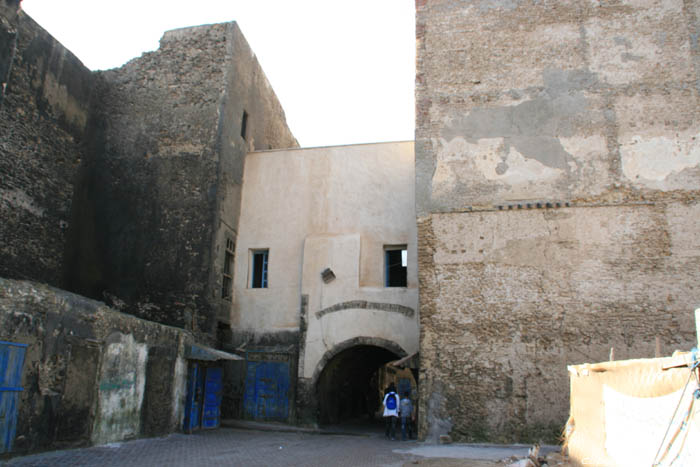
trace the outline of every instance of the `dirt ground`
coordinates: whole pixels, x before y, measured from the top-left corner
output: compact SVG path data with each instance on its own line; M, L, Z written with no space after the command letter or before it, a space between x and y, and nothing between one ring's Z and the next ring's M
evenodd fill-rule
M517 459L505 459L497 461L487 460L459 459L449 458L426 458L404 463L402 467L412 467L417 465L421 467L506 467L510 464L517 461ZM552 467L575 467L570 462L558 453L553 453L547 456L547 466Z

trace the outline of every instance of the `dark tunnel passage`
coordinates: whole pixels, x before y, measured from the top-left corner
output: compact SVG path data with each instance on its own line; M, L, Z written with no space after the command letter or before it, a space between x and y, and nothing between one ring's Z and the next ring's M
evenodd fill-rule
M372 422L374 413L378 410L381 404L378 385L380 368L386 363L399 358L395 353L380 347L365 345L360 345L345 350L339 353L328 362L320 376L317 385L317 392L319 412L319 422L324 425L335 425L361 421Z

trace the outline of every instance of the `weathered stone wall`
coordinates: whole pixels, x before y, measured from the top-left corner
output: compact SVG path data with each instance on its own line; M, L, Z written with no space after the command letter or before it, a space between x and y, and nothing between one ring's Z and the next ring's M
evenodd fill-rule
M64 251L66 247L73 192L80 161L85 158L83 143L85 139L93 81L92 73L74 56L29 17L17 9L19 2L2 0L0 6L0 106L0 277L27 278L58 286L62 284Z
M691 310L698 306L697 286L700 245L697 240L700 180L700 53L697 42L699 7L697 2L640 0L613 2L474 1L417 0L417 8L416 163L421 334L421 433L429 438L448 432L458 439L525 440L554 437L568 416L567 364L606 360L612 346L618 359L653 355L655 337L660 337L664 354L694 344Z
M193 343L192 336L184 331L150 322L117 312L101 303L37 283L0 279L0 340L28 344L21 381L24 390L20 395L17 435L14 445L15 454L80 445L98 444L143 436L156 436L179 430L181 426L186 373L183 355L185 345Z
M71 267L70 288L91 297L114 296L124 311L155 321L193 330L213 341L218 320L227 322L230 302L221 299L221 274L227 234L235 240L243 159L253 142L276 147L297 145L286 125L283 113L257 62L234 22L169 31L162 37L160 49L142 56L117 69L100 73L99 92L92 109L89 146L90 158L85 161L80 186L76 193L76 224L69 254ZM246 139L241 136L241 121L244 109L248 115Z

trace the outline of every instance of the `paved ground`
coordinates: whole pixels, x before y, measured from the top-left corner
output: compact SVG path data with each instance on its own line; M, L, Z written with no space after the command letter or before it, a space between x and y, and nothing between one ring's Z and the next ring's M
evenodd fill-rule
M528 447L518 446L428 445L415 441L387 441L379 431L362 434L322 434L299 431L265 431L236 428L222 428L217 430L201 432L192 435L174 434L164 437L138 440L97 447L53 452L11 459L0 464L10 466L98 466L102 467L117 466L220 466L393 466L397 467L417 465L435 467L467 466L478 467L505 466L500 460L513 456L526 456Z

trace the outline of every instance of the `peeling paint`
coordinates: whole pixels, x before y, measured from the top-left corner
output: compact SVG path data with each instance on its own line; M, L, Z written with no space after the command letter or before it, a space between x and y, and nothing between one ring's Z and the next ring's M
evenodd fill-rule
M515 104L502 100L492 107L476 107L464 114L450 113L443 118L444 125L439 138L433 139L433 146L438 148L431 185L434 203L450 205L457 199L471 198L469 202L477 204L502 197L506 199L530 199L534 197L569 196L572 191L587 188L597 192L602 189L599 185L606 178L597 174L607 173L608 165L600 162L607 157L608 149L606 139L591 135L591 128L603 127L606 117L601 101L590 92L599 86L597 75L584 70L568 70L547 69L541 72L545 86L541 89L508 90L507 95L530 96Z
M437 165L433 178L433 184L436 196L447 195L450 188L459 182L461 173L480 174L485 180L496 181L515 186L543 180L553 180L563 175L565 168L551 168L535 159L528 158L518 151L515 147L507 145L504 138L484 138L475 143L471 143L461 138L455 138L448 143L438 155Z
M141 415L141 409L144 396L146 365L148 353L147 345L135 342L133 336L116 333L109 336L108 341L112 341L106 347L100 375L98 402L98 411L92 437L92 441L96 444L102 444L136 437L140 435Z
M695 135L676 135L676 137L659 136L646 138L642 136L634 136L621 147L621 152L623 173L629 180L651 188L666 189L676 188L670 178L688 169L700 169L700 133ZM696 178L695 188L699 187Z
M171 422L173 426L179 427L183 426L184 418L184 411L186 392L187 362L182 358L178 356L175 366L173 392L172 400L175 402L172 406L173 409Z

